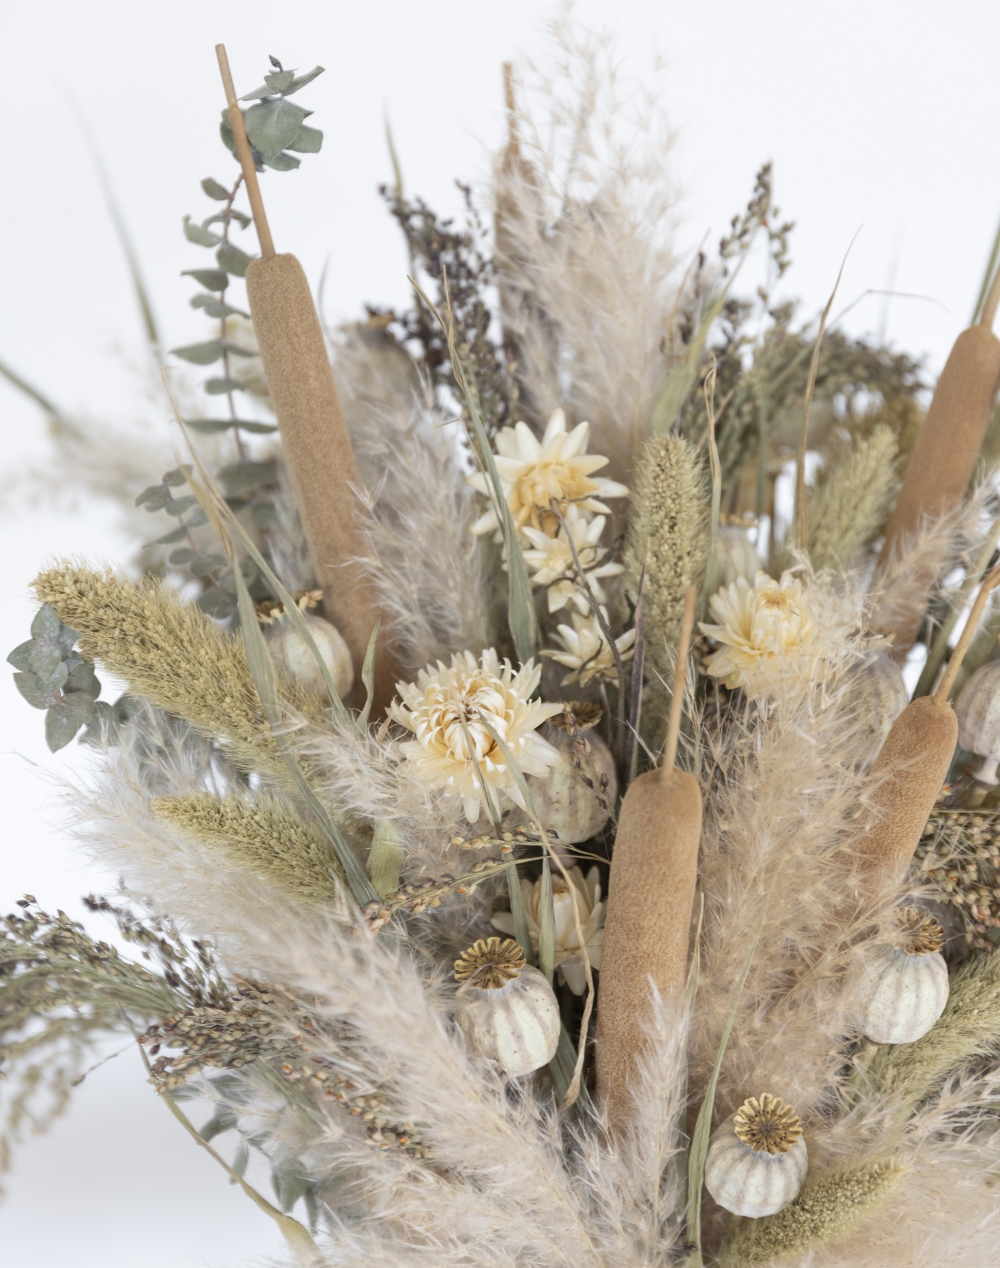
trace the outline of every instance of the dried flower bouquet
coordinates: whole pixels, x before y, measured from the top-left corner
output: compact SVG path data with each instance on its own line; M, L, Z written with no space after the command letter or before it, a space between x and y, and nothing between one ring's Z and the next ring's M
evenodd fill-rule
M8 657L54 751L78 735L95 750L91 786L73 794L78 829L92 855L122 875L120 895L87 900L145 959L134 958L25 896L0 931L0 1039L8 1153L24 1123L52 1118L108 1030L134 1035L163 1103L284 1233L293 1262L321 1265L688 1265L998 1265L996 1171L1000 1161L999 685L995 612L1000 343L992 333L1000 276L986 280L975 326L961 334L924 417L915 361L807 322L769 297L790 258L767 167L713 262L702 255L679 277L655 118L624 136L603 49L567 31L564 77L506 73L510 136L495 165L488 232L468 190L469 225L459 229L396 186L385 194L414 261L414 306L406 313L376 309L326 343L296 258L274 251L257 175L294 168L323 141L296 95L314 79L273 62L262 86L238 100L219 46L227 103L221 137L241 167L233 184L201 183L219 209L184 232L214 260L189 272L214 335L173 355L216 370L203 386L218 418L170 371L173 440L118 446L114 478L92 456L99 438L77 425L58 428L53 468L172 523L140 552L138 573L57 560L36 578L32 636ZM764 240L769 278L750 304L732 289L741 262ZM244 1178L251 1150L273 1169L275 1204ZM926 659L912 699L899 666L918 642ZM775 497L786 467L796 473L790 523ZM214 1105L200 1131L182 1108L194 1096ZM114 705L101 700L100 671L127 685ZM232 240L254 223L259 256ZM181 427L190 461L166 459ZM820 454L820 478L806 483L806 452ZM245 276L250 317L231 289Z

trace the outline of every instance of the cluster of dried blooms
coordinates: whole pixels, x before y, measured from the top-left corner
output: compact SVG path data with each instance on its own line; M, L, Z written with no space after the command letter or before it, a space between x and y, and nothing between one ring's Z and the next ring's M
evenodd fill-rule
M771 1265L819 1268L1000 1264L992 1223L1000 1148L1000 962L995 807L1000 715L993 558L1000 534L993 480L972 481L977 455L996 451L1000 342L990 332L1000 284L984 293L982 322L961 335L924 419L917 364L889 350L802 325L769 292L788 266L789 229L774 206L768 167L717 254L677 269L658 116L625 124L607 51L563 31L569 54L555 79L529 64L507 79L510 131L486 196L494 224L457 229L396 189L390 198L421 285L409 314L378 311L334 337L333 376L293 257L243 253L229 241L240 184L320 145L291 96L310 79L275 65L245 114L249 151L233 104L223 138L244 164L235 185L203 184L225 209L186 233L219 267L192 271L220 337L178 353L224 370L204 391L230 400L231 418L214 421L190 392L191 465L168 469L166 437L110 446L65 423L56 433L59 471L178 523L140 553L143 576L63 562L37 576L33 636L10 655L23 697L42 710L54 750L80 731L95 751L92 779L71 800L86 849L120 875L128 908L95 900L149 967L25 899L0 929L0 1046L8 1127L2 1162L20 1131L59 1112L99 1036L122 1031L143 1045L155 1091L284 1232L296 1262L331 1265ZM737 265L762 235L770 273L752 305L732 294ZM279 1208L244 1180L250 1149L272 1166ZM777 515L776 482L799 460L793 522ZM357 465L315 496L329 448ZM127 684L114 706L102 701L95 665ZM213 1116L197 1134L180 1103L209 1098ZM255 335L226 288L245 274ZM899 668L908 655L925 659L913 699ZM238 415L238 392L251 392L265 420ZM819 454L820 478L805 484L805 452Z

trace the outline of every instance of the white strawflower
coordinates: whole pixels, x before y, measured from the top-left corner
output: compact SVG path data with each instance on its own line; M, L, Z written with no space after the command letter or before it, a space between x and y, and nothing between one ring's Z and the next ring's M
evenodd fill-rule
M563 676L562 683L579 682L583 687L594 679L617 683L617 669L612 648L605 639L596 615L585 617L575 612L571 614L572 626L559 624L556 634L565 650L544 650L542 654L569 668L571 672ZM615 640L615 645L625 662L632 656L636 630L630 629ZM602 608L602 613L607 622L606 610Z
M700 630L721 645L706 661L706 672L722 680L729 689L740 687L753 698L768 693L789 673L818 680L826 674L826 658L847 631L818 620L808 590L788 571L777 581L760 570L752 583L742 577L713 595L708 605L718 624L701 623Z
M573 553L573 546L588 586L599 604L607 601L598 579L623 573L623 564L612 562L601 562L609 552L598 544L606 521L605 515L588 519L572 504L565 516L565 522L554 536L526 525L521 533L531 547L522 551L533 586L546 588L549 613L559 611L571 602L584 615L591 609L586 596L580 589Z
M555 964L561 981L566 982L574 994L581 995L586 988L585 965L573 911L573 898L568 885L557 868L553 868L552 879L555 943ZM567 871L575 891L584 947L592 968L599 971L606 903L602 901L599 870L595 865L584 878L580 868L576 866ZM541 877L534 884L523 877L520 882L524 898L529 933L533 948L537 953L540 943L540 927ZM491 919L495 929L513 935L513 918L511 912L499 912Z
M500 430L496 438L496 465L506 500L517 530L529 525L539 530L556 521L549 508L554 501L563 515L572 503L580 510L608 514L610 509L598 498L615 498L628 496L627 486L602 477L593 478L591 474L607 464L608 458L586 453L589 436L589 423L583 421L567 434L564 410L558 409L552 413L540 443L524 421ZM499 529L499 523L493 506L473 524L472 531L476 535ZM491 495L486 475L480 471L469 477L471 484L484 495Z
M440 662L421 671L415 683L397 683L398 699L391 704L391 718L414 733L415 739L402 742L399 749L415 775L430 789L443 788L461 799L468 823L476 823L486 802L484 779L494 806L501 811L509 801L525 809L513 771L484 722L503 740L521 772L544 778L561 759L557 750L536 733L535 728L565 708L561 703L548 704L530 698L540 679L541 668L530 661L515 673L508 659L501 663L495 650L489 649L477 660L469 651L453 654L449 668Z

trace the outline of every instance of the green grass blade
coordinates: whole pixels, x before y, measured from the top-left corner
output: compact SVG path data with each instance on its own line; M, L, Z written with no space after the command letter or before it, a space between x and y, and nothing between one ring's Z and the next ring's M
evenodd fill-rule
M543 860L540 892L539 911L539 968L551 984L553 983L555 964L555 931L553 889L549 858Z
M501 482L487 434L483 425L476 392L467 375L455 344L452 314L449 306L445 318L411 277L411 284L439 322L446 336L454 376L467 408L471 426L469 438L476 458L487 479L490 490L490 499L501 526L508 571L508 623L518 656L523 665L537 654L539 636L538 622L526 568L511 515L504 496ZM447 298L447 276L443 281Z

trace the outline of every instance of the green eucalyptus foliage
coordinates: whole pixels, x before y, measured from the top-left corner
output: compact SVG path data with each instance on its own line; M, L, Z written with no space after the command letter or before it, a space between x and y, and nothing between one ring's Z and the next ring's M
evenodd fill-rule
M31 625L31 638L14 649L6 659L18 671L14 675L15 685L28 704L45 712L45 738L52 753L64 747L85 727L91 735L99 730L101 722L113 722L113 709L104 702L97 703L102 689L91 663L74 650L79 634L63 624L50 605L46 604L40 608Z

